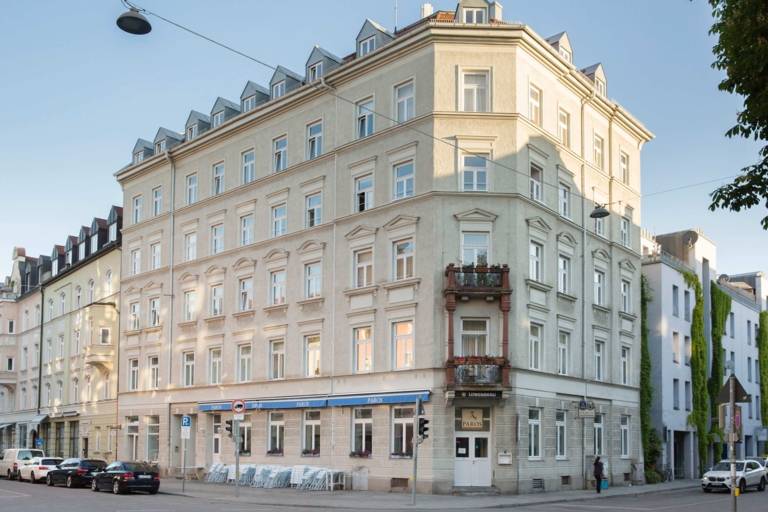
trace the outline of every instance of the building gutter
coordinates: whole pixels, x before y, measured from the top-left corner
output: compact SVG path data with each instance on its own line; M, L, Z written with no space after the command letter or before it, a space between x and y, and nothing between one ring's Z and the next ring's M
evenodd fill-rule
M175 242L175 211L176 169L175 162L169 151L166 151L164 155L170 166L171 170L170 205L169 211L170 219L170 228L169 271L170 293L164 295L170 298L168 309L168 367L166 388L170 390L172 379L173 355L174 298L175 278L174 274ZM169 466L172 456L172 448L171 407L171 403L169 400L167 416L168 434L168 442L169 452L168 456Z
M38 391L37 396L36 413L39 417L41 408L42 378L43 343L44 334L45 302L44 285L39 285L41 294L40 315L39 341L38 360L37 385Z

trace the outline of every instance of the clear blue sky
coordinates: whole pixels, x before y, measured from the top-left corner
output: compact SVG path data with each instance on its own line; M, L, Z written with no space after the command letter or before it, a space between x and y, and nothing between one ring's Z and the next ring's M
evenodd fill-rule
M6 2L0 21L0 120L0 277L9 273L12 246L26 246L29 255L48 254L54 243L61 243L95 216L106 216L111 204L119 204L122 195L112 174L127 162L136 137L152 139L159 125L181 131L190 108L207 112L218 95L237 100L246 80L267 83L272 72L153 19L154 30L149 36L135 37L120 32L114 20L123 10L119 0ZM607 0L503 0L505 20L524 22L545 37L566 29L574 46L574 62L581 67L602 61L607 73L609 92L657 135L643 152L643 194L729 175L756 159L757 144L725 139L723 133L733 122L741 101L717 90L720 74L711 69L710 9L704 0L647 0L634 2ZM394 0L295 0L288 2L217 0L136 0L139 4L232 45L266 61L300 71L314 43L342 56L354 51L354 38L366 16L392 28ZM708 195L714 184L643 199L642 225L657 233L698 226L719 245L718 271L732 273L767 268L761 255L768 252L768 238L758 224L764 210L739 214L707 211ZM399 0L401 26L416 20L420 0ZM437 8L454 9L455 1L433 1Z

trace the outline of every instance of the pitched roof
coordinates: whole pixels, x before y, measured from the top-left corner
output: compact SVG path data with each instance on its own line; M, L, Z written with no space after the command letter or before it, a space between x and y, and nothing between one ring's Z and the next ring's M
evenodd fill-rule
M136 140L132 153L135 153L143 149L147 149L152 150L153 148L153 143L147 140L140 138Z
M602 67L602 63L597 63L582 69L581 72L588 76L593 76L596 72L598 69Z
M260 85L254 82L249 80L246 84L240 96L241 100L245 98L249 97L255 94L260 93L264 95L269 96L269 91L267 88Z
M178 141L183 141L185 137L181 134L163 127L160 127L158 130L154 140L155 143L167 138L174 139Z
M561 32L546 38L546 41L551 44L557 43L566 33L565 31L561 31Z
M341 58L319 46L320 45L315 45L311 53L310 52L310 57L316 51L320 52L324 56L329 59L335 62L340 63L342 62L342 58Z
M240 106L233 102L222 97L217 97L217 98L211 110L211 113L216 113L227 108L229 108L238 112L240 111Z
M299 82L303 82L304 77L288 69L281 65L278 65L270 81L279 73L281 73L287 77L289 77Z
M210 124L210 117L207 115L193 109L188 116L187 120L185 124L185 128L201 121L205 123Z

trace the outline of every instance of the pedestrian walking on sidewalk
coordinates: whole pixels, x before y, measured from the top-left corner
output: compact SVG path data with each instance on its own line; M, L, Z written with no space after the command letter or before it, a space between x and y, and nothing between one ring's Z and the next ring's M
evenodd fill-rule
M604 466L600 459L599 455L595 460L593 467L593 472L595 479L596 492L599 494L601 491L601 483L603 478L603 474Z

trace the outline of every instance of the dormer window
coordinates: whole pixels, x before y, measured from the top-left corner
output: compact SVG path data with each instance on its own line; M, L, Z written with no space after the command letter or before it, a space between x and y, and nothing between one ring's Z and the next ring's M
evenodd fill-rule
M156 143L155 146L155 154L159 154L165 152L166 150L166 141L167 140L163 139L162 140Z
M595 80L595 86L597 94L601 96L606 96L606 85L605 81L601 79L596 77Z
M190 126L189 126L187 130L187 140L191 140L197 137L198 135L198 124L194 124Z
M80 242L78 249L79 253L78 258L79 260L83 260L85 258L86 254L86 243L85 241L81 243Z
M216 128L222 125L224 121L224 111L221 111L214 113L212 119L212 128Z
M117 223L115 222L111 224L110 223L108 230L108 238L109 242L113 242L116 241L117 237Z
M322 77L323 73L323 65L322 60L310 66L308 70L308 78L309 82L317 80Z
M67 266L71 265L72 263L72 251L71 249L67 251L66 252L66 257L65 262Z
M92 235L90 240L91 244L91 254L93 254L98 251L98 234L93 234L95 235Z
M572 55L571 51L563 47L560 47L559 50L560 55L569 63L572 63Z
M255 107L256 101L256 97L254 94L243 99L242 106L242 111L243 113L248 112L254 109Z
M139 151L134 154L134 164L136 164L141 163L144 159L144 155L143 151Z
M286 82L283 80L276 83L272 86L272 98L275 99L284 96L286 91Z
M52 261L52 276L56 276L58 273L58 258L59 257L55 256Z
M376 43L375 36L372 36L360 41L358 49L358 56L362 57L372 52L376 49Z
M463 23L470 24L481 24L486 23L487 15L487 10L484 8L463 8Z

